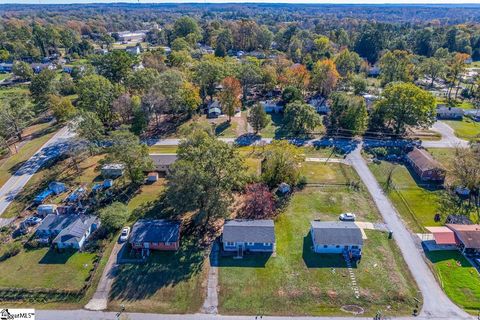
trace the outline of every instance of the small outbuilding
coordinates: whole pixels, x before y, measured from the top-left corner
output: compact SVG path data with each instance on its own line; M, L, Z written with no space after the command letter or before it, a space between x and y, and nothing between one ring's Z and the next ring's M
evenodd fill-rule
M224 225L222 238L223 250L229 252L237 252L238 256L243 256L244 252L275 252L275 239L274 224L273 220L242 220L238 219L236 220L227 220Z
M149 183L153 183L157 181L158 181L159 177L159 176L158 172L149 172L147 176L147 182Z
M41 217L45 217L50 214L56 214L58 213L57 209L57 205L53 204L42 204L44 205L39 205L37 208L37 215Z
M67 187L66 186L64 183L53 181L55 182L51 182L48 186L49 189L57 195L61 194L62 193L67 191Z
M420 178L421 180L426 181L439 182L443 182L445 178L446 170L424 149L415 148L407 154L406 159L407 163L410 165Z
M125 166L122 164L111 163L113 164L106 164L101 167L101 173L104 178L117 178L123 175L124 174Z
M445 225L455 234L456 241L460 251L464 254L469 255L474 255L480 253L480 225L476 224L467 225L459 224L449 224Z
M216 100L214 101L208 105L207 112L208 119L209 118L217 118L222 114L221 107L220 103Z
M363 240L362 233L359 227L353 222L331 221L312 221L311 224L310 234L312 239L314 252L325 254L347 254L349 257L357 259L361 257L362 252Z
M133 225L129 242L134 250L146 250L148 253L150 250L169 251L174 251L178 250L180 243L180 222L171 220L161 219L140 219Z

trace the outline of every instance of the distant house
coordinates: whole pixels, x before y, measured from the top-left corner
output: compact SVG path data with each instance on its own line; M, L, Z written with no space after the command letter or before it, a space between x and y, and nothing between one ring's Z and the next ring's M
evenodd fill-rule
M115 164L111 163L113 164L106 164L101 167L101 173L103 177L108 178L116 178L121 176L124 174L125 166L122 164Z
M283 112L284 107L276 102L274 101L268 100L266 101L261 101L260 103L266 113L278 113Z
M417 174L421 180L426 181L440 182L444 181L445 177L446 170L424 149L415 148L406 155L406 160Z
M50 63L33 63L32 62L31 67L35 74L36 72L37 74L39 73L43 70L45 69L54 70L56 69L56 66L54 64Z
M155 171L159 172L166 173L170 167L177 159L177 155L175 154L150 154L150 156L153 161L155 167Z
M141 52L141 47L138 45L134 46L127 46L125 49L126 52L131 54L134 55L139 55Z
M49 183L48 188L53 191L57 195L62 193L68 190L65 184L60 182L52 181L54 182Z
M220 103L216 100L214 101L208 105L207 112L208 119L209 118L218 118L222 113Z
M132 32L128 31L120 32L118 34L118 40L124 42L141 42L145 39L146 35L146 32L142 30L140 31L136 31Z
M140 219L133 225L129 242L134 250L148 250L174 251L178 250L180 243L180 222L171 220L159 219Z
M41 217L45 217L50 214L57 214L57 205L53 204L46 204L42 205L39 205L37 208L37 215Z
M36 231L36 236L41 240L39 241L48 243L50 239L54 239L51 242L59 248L68 248L81 249L91 233L97 229L100 223L96 216L90 216L71 214L63 214L59 215L53 214L48 214Z
M460 108L454 107L448 107L444 105L439 105L436 110L436 114L438 119L447 119L460 120L463 118L464 114L464 110Z
M375 77L379 76L381 72L381 70L379 66L377 65L375 65L371 67L368 71L368 76Z
M0 63L0 73L11 73L13 70L13 63Z
M149 172L147 176L147 182L152 183L156 182L157 180L158 182L159 176L158 172Z
M317 99L319 98L314 98L310 100L308 104L314 108L318 113L322 114L326 114L330 111L330 107L329 107L326 99L321 99L323 98Z
M369 109L373 106L374 102L378 100L379 98L378 96L370 94L364 94L363 97L365 101L367 109Z
M107 54L108 53L108 49L102 48L97 48L99 49L95 49L94 53L96 54L103 55Z
M332 221L312 221L310 232L313 244L314 252L325 254L347 254L353 258L359 258L361 257L363 242L362 234L360 229L354 222Z
M224 225L222 238L223 250L229 252L237 252L239 256L243 256L244 251L253 252L275 252L275 239L274 224L273 220L227 220Z

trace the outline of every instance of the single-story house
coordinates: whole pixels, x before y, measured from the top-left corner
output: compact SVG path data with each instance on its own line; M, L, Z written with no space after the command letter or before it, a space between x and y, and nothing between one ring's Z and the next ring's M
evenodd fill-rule
M141 52L141 47L138 45L134 46L127 46L125 49L126 52L133 55L139 55Z
M130 42L141 42L145 39L146 35L146 32L144 31L132 31L134 32L129 31L125 31L123 32L119 32L118 35L118 39L119 41Z
M326 99L318 98L312 98L308 103L309 105L315 109L318 113L322 114L326 114L330 111L330 107L329 107Z
M463 118L464 114L464 110L460 108L454 107L448 107L444 105L439 105L436 110L436 114L438 119L449 119L460 120Z
M208 105L207 112L207 117L210 118L217 118L222 114L221 107L219 102L215 100L216 101L214 101Z
M121 176L124 174L125 166L122 164L111 163L113 164L106 164L101 167L101 173L103 177L108 178L116 178Z
M161 219L139 219L133 226L129 240L129 242L134 250L148 250L174 251L178 250L180 243L180 222L171 220Z
M278 113L283 112L284 107L273 101L269 100L265 101L261 101L260 103L266 113Z
M8 63L2 62L4 63L0 63L0 73L9 73L13 71L13 63Z
M81 216L79 215L77 219L72 222L69 226L64 229L56 236L52 242L57 248L61 249L68 248L77 249L81 249L90 235L94 231L99 227L100 223L97 217L93 216Z
M364 94L363 97L365 101L367 109L370 109L373 105L379 98L378 96L370 94Z
M71 214L49 214L44 219L36 231L36 235L42 242L48 242L50 238L54 238L52 242L54 244L59 248L68 248L81 249L86 240L93 231L97 229L100 223L96 216L91 216Z
M149 154L152 159L155 167L155 171L160 172L166 173L170 167L177 159L177 155L175 154Z
M465 254L475 254L480 253L480 225L476 224L467 225L459 224L447 224L446 226L451 230L452 230L455 235L456 242L461 252Z
M37 215L41 217L45 217L50 214L56 214L58 213L57 209L57 205L53 204L42 204L44 205L39 205L37 208Z
M224 251L233 252L237 252L239 256L243 256L244 251L255 252L275 252L275 239L274 224L273 220L239 220L229 220L225 222L223 230L222 241Z
M446 170L424 149L415 148L406 155L406 160L411 166L420 178L421 180L426 181L440 182L444 181L445 177Z
M325 254L347 254L352 258L360 258L361 256L363 243L362 233L359 227L354 222L332 221L311 221L311 227L310 232L312 239L314 252Z

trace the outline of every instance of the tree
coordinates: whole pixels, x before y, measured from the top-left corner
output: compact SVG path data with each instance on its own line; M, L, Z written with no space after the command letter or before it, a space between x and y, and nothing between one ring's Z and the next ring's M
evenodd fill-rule
M119 118L121 123L124 124L128 124L133 115L134 103L140 104L140 98L137 96L132 97L131 95L127 94L123 94L113 101L112 106L112 110L116 116L116 118Z
M44 69L38 74L33 77L30 85L29 89L37 110L42 111L48 107L48 103L49 95L56 93L55 82L55 78L56 74L54 70Z
M332 129L340 129L343 134L350 135L363 134L367 127L368 119L368 115L365 101L363 97L351 96L345 93L335 93L332 98L333 102L331 106L331 111L328 117L330 125Z
M461 75L465 72L466 65L465 61L469 58L469 55L461 53L457 53L448 60L447 79L449 83L448 98L450 101L452 91L454 87L456 87L455 98L456 98L460 86L456 84L460 79Z
M199 89L194 85L190 82L186 81L185 80L180 91L180 96L182 103L184 107L184 111L186 111L190 114L198 108L201 103L201 99L199 91Z
M49 95L49 106L58 122L62 123L73 118L76 113L76 109L73 105L70 99L65 97L60 97L56 95Z
M210 57L206 58L202 59L195 69L194 72L194 78L196 82L200 88L201 96L203 100L209 95L212 100L212 97L215 92L215 88L218 83L223 79L225 74L224 67L221 59Z
M219 33L216 40L215 52L215 56L220 57L225 57L230 49L232 49L233 45L233 36L230 29L222 29Z
M232 117L235 113L235 111L241 107L241 102L240 98L242 91L240 81L233 77L228 77L223 79L221 83L222 86L222 90L219 95L219 100L221 104L224 109L224 111L228 116L228 120L230 123Z
M287 84L296 88L302 92L306 92L305 91L308 87L310 83L310 75L308 71L304 65L300 64L295 64L286 70L285 76L287 80Z
M434 83L437 79L442 77L445 75L446 71L446 62L443 60L433 57L425 59L421 64L420 67L421 72L423 72L427 77L431 78L430 87L433 87Z
M146 68L135 71L129 74L125 84L129 91L136 94L141 94L147 91L158 81L159 77L159 73L157 70L150 68Z
M248 117L248 121L252 127L254 131L255 135L256 134L268 125L269 121L268 117L264 109L260 104L257 104L250 109L250 113Z
M282 93L282 100L284 104L288 104L295 101L303 101L303 96L300 90L295 87L289 86L285 88Z
M346 77L349 73L354 73L358 71L362 62L362 60L359 55L355 52L351 52L347 49L344 49L338 53L335 57L334 61L337 69L341 77Z
M318 61L314 66L312 73L312 86L316 89L319 94L326 99L335 88L338 82L339 74L333 61L333 60L328 59L326 60Z
M286 183L292 186L296 185L298 183L300 175L300 163L304 160L298 148L284 140L274 140L271 144L267 146L264 155L264 159L262 162L262 180L271 188L277 187L281 183Z
M372 117L376 118L374 114L381 115L381 122L388 128L392 128L397 135L405 132L406 126L423 127L429 127L434 123L436 115L435 113L436 107L435 102L435 98L428 92L419 88L411 83L400 83L389 84L385 89L380 100L375 105Z
M87 111L80 111L77 120L72 122L70 125L73 130L78 136L86 141L91 155L94 155L105 139L105 129L101 121L95 113Z
M251 219L264 219L270 217L275 210L275 202L274 198L267 185L260 183L252 183L254 184L247 185L245 189L245 198L243 207L241 209L241 217Z
M251 87L252 86L261 82L262 78L262 71L257 60L248 60L243 62L240 66L238 70L238 77L243 87L243 100L246 101L249 92Z
M124 165L127 178L134 184L138 184L142 183L145 177L145 172L153 169L153 163L149 154L147 145L141 143L138 137L131 132L130 131L122 129L112 132L109 138L111 144L107 151L105 162L112 163L119 163Z
M186 38L177 38L172 42L171 46L171 50L174 51L187 51L187 53L190 49L190 44L184 39Z
M75 92L75 84L71 75L67 73L62 73L60 80L58 83L58 90L60 94L64 96L73 95Z
M294 134L307 134L315 130L315 128L321 125L321 118L316 111L316 110L309 105L304 103L300 101L295 101L286 105L284 112L284 125L286 130Z
M228 209L233 200L232 192L240 188L243 182L245 168L243 162L235 148L219 140L203 131L196 131L185 140L180 143L177 154L179 159L171 166L168 176L167 200L177 212L184 212L191 211L195 212L199 221L204 220L206 224L213 218L228 216Z
M137 61L136 57L130 54L125 51L119 50L114 50L105 55L100 56L92 61L92 63L96 68L99 75L103 76L108 79L114 83L120 82L125 80L132 71L132 67Z
M10 136L16 136L19 142L22 140L23 129L28 125L29 121L33 118L34 114L31 104L27 101L26 97L22 95L18 95L0 107L0 131L4 132Z
M77 107L84 110L94 112L105 125L111 125L111 121L113 120L113 116L112 103L117 96L118 95L114 86L107 78L97 75L92 75L82 78L77 85L77 95L78 93Z
M196 21L192 18L187 16L183 16L175 21L173 28L173 34L175 38L185 38L191 40L191 44L196 43L201 37L201 31Z
M4 49L0 49L0 61L6 61L10 58L10 54L9 51L8 51Z
M129 211L126 205L119 202L115 202L110 205L100 210L99 215L102 227L106 229L109 232L114 232L118 230L123 227L126 223L129 217Z
M389 51L382 56L379 62L380 70L380 76L383 86L389 83L398 81L407 82L412 81L412 74L413 65L411 62L411 56L408 52L400 50L395 50L393 51Z
M23 81L28 81L32 79L34 75L32 68L28 63L21 61L17 61L13 63L12 73Z
M351 85L353 88L353 93L356 95L360 95L365 92L366 92L368 84L366 79L365 78L365 77L358 75L356 75L350 78Z

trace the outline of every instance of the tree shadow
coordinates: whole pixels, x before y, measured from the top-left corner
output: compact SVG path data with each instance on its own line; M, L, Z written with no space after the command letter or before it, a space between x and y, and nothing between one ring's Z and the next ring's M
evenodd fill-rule
M426 250L425 253L426 257L433 263L437 263L448 260L454 260L455 265L459 267L472 267L472 266L468 260L457 250L448 250L430 251Z
M404 163L404 165L415 182L417 186L425 190L430 191L436 191L444 189L443 182L436 182L438 183L433 182L429 182L423 181L417 173L413 170L412 166L407 163Z
M51 248L42 258L39 262L39 264L65 264L77 251L72 250L56 251L55 250Z
M225 121L219 124L215 127L215 135L217 135L218 136L223 134L227 129L231 127L231 122Z
M313 249L313 245L311 236L310 231L304 238L303 242L303 246L302 257L304 261L307 268L347 268L347 264L342 254L323 254L315 253ZM353 268L356 268L355 264L351 264Z
M224 267L231 267L254 268L265 268L266 264L272 255L272 253L262 253L245 253L242 259L235 258L235 255L231 255L223 256L219 257L217 264L211 266Z

